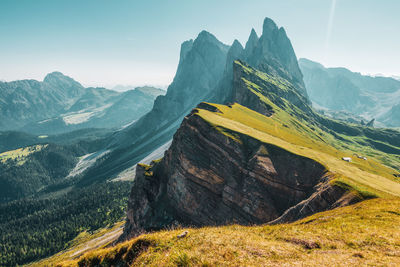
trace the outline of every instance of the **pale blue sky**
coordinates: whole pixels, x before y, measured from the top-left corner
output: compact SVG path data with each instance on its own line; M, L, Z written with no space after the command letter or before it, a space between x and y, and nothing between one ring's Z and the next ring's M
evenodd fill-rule
M400 36L399 32L400 20L400 0L336 0L335 12L331 12L332 0L248 0L205 0L199 1L177 0L145 0L141 1L129 0L0 0L0 80L9 80L31 78L42 80L46 73L58 70L87 85L111 86L117 84L140 85L144 84L165 85L169 84L174 76L179 58L180 43L188 39L195 38L200 31L204 29L212 33L223 42L231 44L236 37L244 46L252 27L260 34L264 17L270 17L286 29L298 57L304 57L321 62L327 66L342 66L364 73L392 75L400 75ZM327 34L330 14L332 14L332 31Z

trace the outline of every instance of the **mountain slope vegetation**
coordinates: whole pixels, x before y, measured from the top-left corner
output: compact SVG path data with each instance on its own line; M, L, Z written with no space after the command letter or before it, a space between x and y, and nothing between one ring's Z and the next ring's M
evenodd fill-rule
M92 232L121 220L124 215L125 205L130 186L128 182L103 183L84 187L76 186L80 178L80 171L73 172L84 159L103 147L101 138L109 134L109 130L93 129L84 129L59 135L39 137L18 132L1 132L7 139L2 139L0 147L7 151L0 152L0 255L0 266L12 266L19 265L48 256L68 246L70 241L75 238L83 231Z
M349 132L358 130L358 138L372 139L354 125L342 124L343 129L325 126L335 122L316 113L310 108L305 97L300 94L290 82L278 76L273 76L255 69L240 61L234 61L233 105L202 103L187 116L174 136L173 141L164 158L147 166L139 164L128 204L127 223L124 232L124 238L134 237L143 232L171 227L175 224L200 226L209 225L223 225L237 222L243 224L293 221L315 213L336 207L351 204L368 198L400 196L400 184L397 179L398 171L379 162L373 158L377 155L388 158L395 164L400 153L396 147L392 155L368 145L358 145L352 142ZM339 132L343 138L337 138ZM375 149L375 154L368 153Z
M0 202L6 202L18 199L35 194L45 187L58 182L68 175L69 171L76 165L78 156L85 152L79 147L65 147L51 144L33 146L6 152L0 154Z
M361 134L359 139L372 140L374 135L382 134L380 130L370 129L363 133L364 127L339 122L335 122L316 113L301 101L302 97L291 88L291 84L283 79L259 71L237 60L234 67L240 74L240 88L234 88L236 97L234 102L244 99L258 99L259 103L252 101L254 110L236 103L228 105L202 103L188 115L177 134L166 157L179 158L193 175L201 176L206 169L199 169L195 172L190 171L196 166L191 163L197 157L185 158L184 151L174 147L187 141L180 133L188 122L197 118L211 126L214 130L209 129L203 144L207 146L216 144L216 135L225 136L226 144L230 147L242 146L250 152L253 145L249 138L260 140L267 150L261 153L271 156L273 152L271 145L302 157L306 157L323 165L329 178L329 185L341 187L347 194L338 196L344 206L355 202L347 202L349 197L360 203L312 215L306 213L307 218L288 224L253 226L242 226L236 225L213 227L187 228L144 234L115 246L91 251L77 259L65 259L51 258L47 261L61 266L136 265L163 266L207 266L211 265L230 266L236 264L250 266L291 264L321 265L329 263L341 266L351 264L379 264L388 265L399 262L398 235L396 230L400 225L398 202L400 198L400 183L393 175L396 171L380 162L379 156L392 157L394 165L398 154L390 154L374 149L373 145L361 145L354 141L352 136L345 133L353 130ZM129 199L140 199L134 185L147 185L139 182L145 178L154 185L157 180L163 181L171 170L165 171L171 159L165 159L141 166L143 172L138 173ZM144 208L166 205L172 195L168 193L160 203L153 203L147 206L146 202L141 202ZM202 212L198 205L206 204L188 201L195 213ZM187 175L181 182L175 181L181 189L189 185L185 180L194 179ZM326 125L343 125L334 131L326 131ZM142 221L129 221L131 205L128 209L128 223L124 230L132 231L128 224ZM203 135L198 124L188 124ZM142 209L135 209L136 217L142 215ZM343 161L341 157L352 157L352 162ZM158 189L147 187L147 194ZM353 154L369 156L366 160ZM307 201L302 201L302 206L307 208ZM311 214L319 211L317 205ZM181 201L187 201L186 195Z
M126 182L117 182L99 184L84 188L76 188L65 194L55 197L27 198L14 201L0 205L0 266L13 266L25 264L51 255L72 245L71 241L83 232L93 232L99 229L111 226L123 218L130 184Z
M400 264L399 249L399 233L400 221L399 198L389 199L379 199L366 201L350 206L319 213L296 222L288 224L252 226L243 226L235 225L215 227L187 228L163 231L143 235L115 246L94 250L77 259L57 257L50 258L45 263L49 265L68 266L106 266L110 265L145 266L284 266L294 266L298 265L313 266L329 265L342 266L354 265L359 266L372 265L395 266ZM185 237L179 238L184 232L188 232ZM40 263L33 266L41 266Z

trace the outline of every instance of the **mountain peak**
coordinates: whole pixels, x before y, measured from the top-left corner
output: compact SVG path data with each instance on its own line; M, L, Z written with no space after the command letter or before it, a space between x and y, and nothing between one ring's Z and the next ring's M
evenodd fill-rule
M278 75L286 79L298 87L298 91L305 96L307 96L306 90L304 84L302 75L298 65L297 58L291 43L284 29L278 27L276 23L270 18L265 18L263 25L263 32L259 39L253 29L246 47L245 56L245 61L255 68L272 75Z
M257 41L258 41L259 38L255 30L254 29L253 27L252 29L248 40L248 44L249 42L251 43Z
M254 28L252 28L250 35L250 37L254 36L258 38L258 36Z
M209 32L205 30L204 30L200 32L196 39L196 41L201 40L205 40L215 42L219 42L217 38L212 34Z
M264 19L263 28L263 35L270 35L274 30L278 30L278 28L275 22L271 19L267 17Z
M225 71L230 73L232 70L232 62L233 62L238 59L242 59L243 57L243 53L244 49L240 42L236 39L235 39L230 48L227 55L227 59L225 69Z
M56 71L46 75L43 81L44 84L48 86L67 89L68 88L74 88L73 92L74 91L77 91L73 94L78 94L78 90L79 91L83 90L83 86L81 84L70 77L63 74L60 72Z
M300 66L303 67L313 68L324 69L325 67L321 64L317 62L304 58L300 58L298 61Z
M257 34L254 29L253 27L252 29L249 38L246 44L245 49L248 52L246 53L251 53L253 50L257 45L259 38Z
M233 49L243 49L243 47L240 42L236 39L235 39L231 47Z
M45 77L43 81L45 82L47 80L57 78L66 77L68 76L66 76L62 73L58 71L53 71L55 72L48 73Z
M211 44L214 46L217 46L220 50L224 50L226 52L228 51L229 47L230 46L226 45L220 41L212 34L204 30L202 31L201 31L193 43L193 48L195 48L195 50L204 49L206 45L207 46Z
M65 75L62 73L58 71L54 71L46 75L43 81L43 82L48 83L54 82L57 81L66 81L78 83L75 80L70 77Z

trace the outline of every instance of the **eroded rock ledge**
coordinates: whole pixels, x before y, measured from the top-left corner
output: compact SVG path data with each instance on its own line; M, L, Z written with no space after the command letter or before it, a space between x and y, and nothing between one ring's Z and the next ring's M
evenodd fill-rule
M251 137L235 134L240 138L236 139L230 137L198 116L195 110L186 117L175 135L171 146L162 160L151 165L138 165L136 177L130 195L127 213L127 221L122 239L131 238L144 232L166 228L177 224L191 226L220 225L236 223L247 225L271 222L278 223L296 220L317 212L356 201L355 196L349 196L346 190L329 184L329 175L324 166L308 158L293 154L279 147L261 142ZM199 107L207 109L207 104L203 103Z

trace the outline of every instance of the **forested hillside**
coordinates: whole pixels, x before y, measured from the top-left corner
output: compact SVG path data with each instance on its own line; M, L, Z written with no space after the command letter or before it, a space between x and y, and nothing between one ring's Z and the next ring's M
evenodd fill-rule
M0 266L12 266L24 264L53 254L68 247L68 242L75 238L78 234L84 231L91 232L103 227L110 226L122 219L125 215L126 204L131 184L127 182L111 182L93 185L89 187L74 190L57 198L40 198L36 199L28 198L6 203L0 205Z

